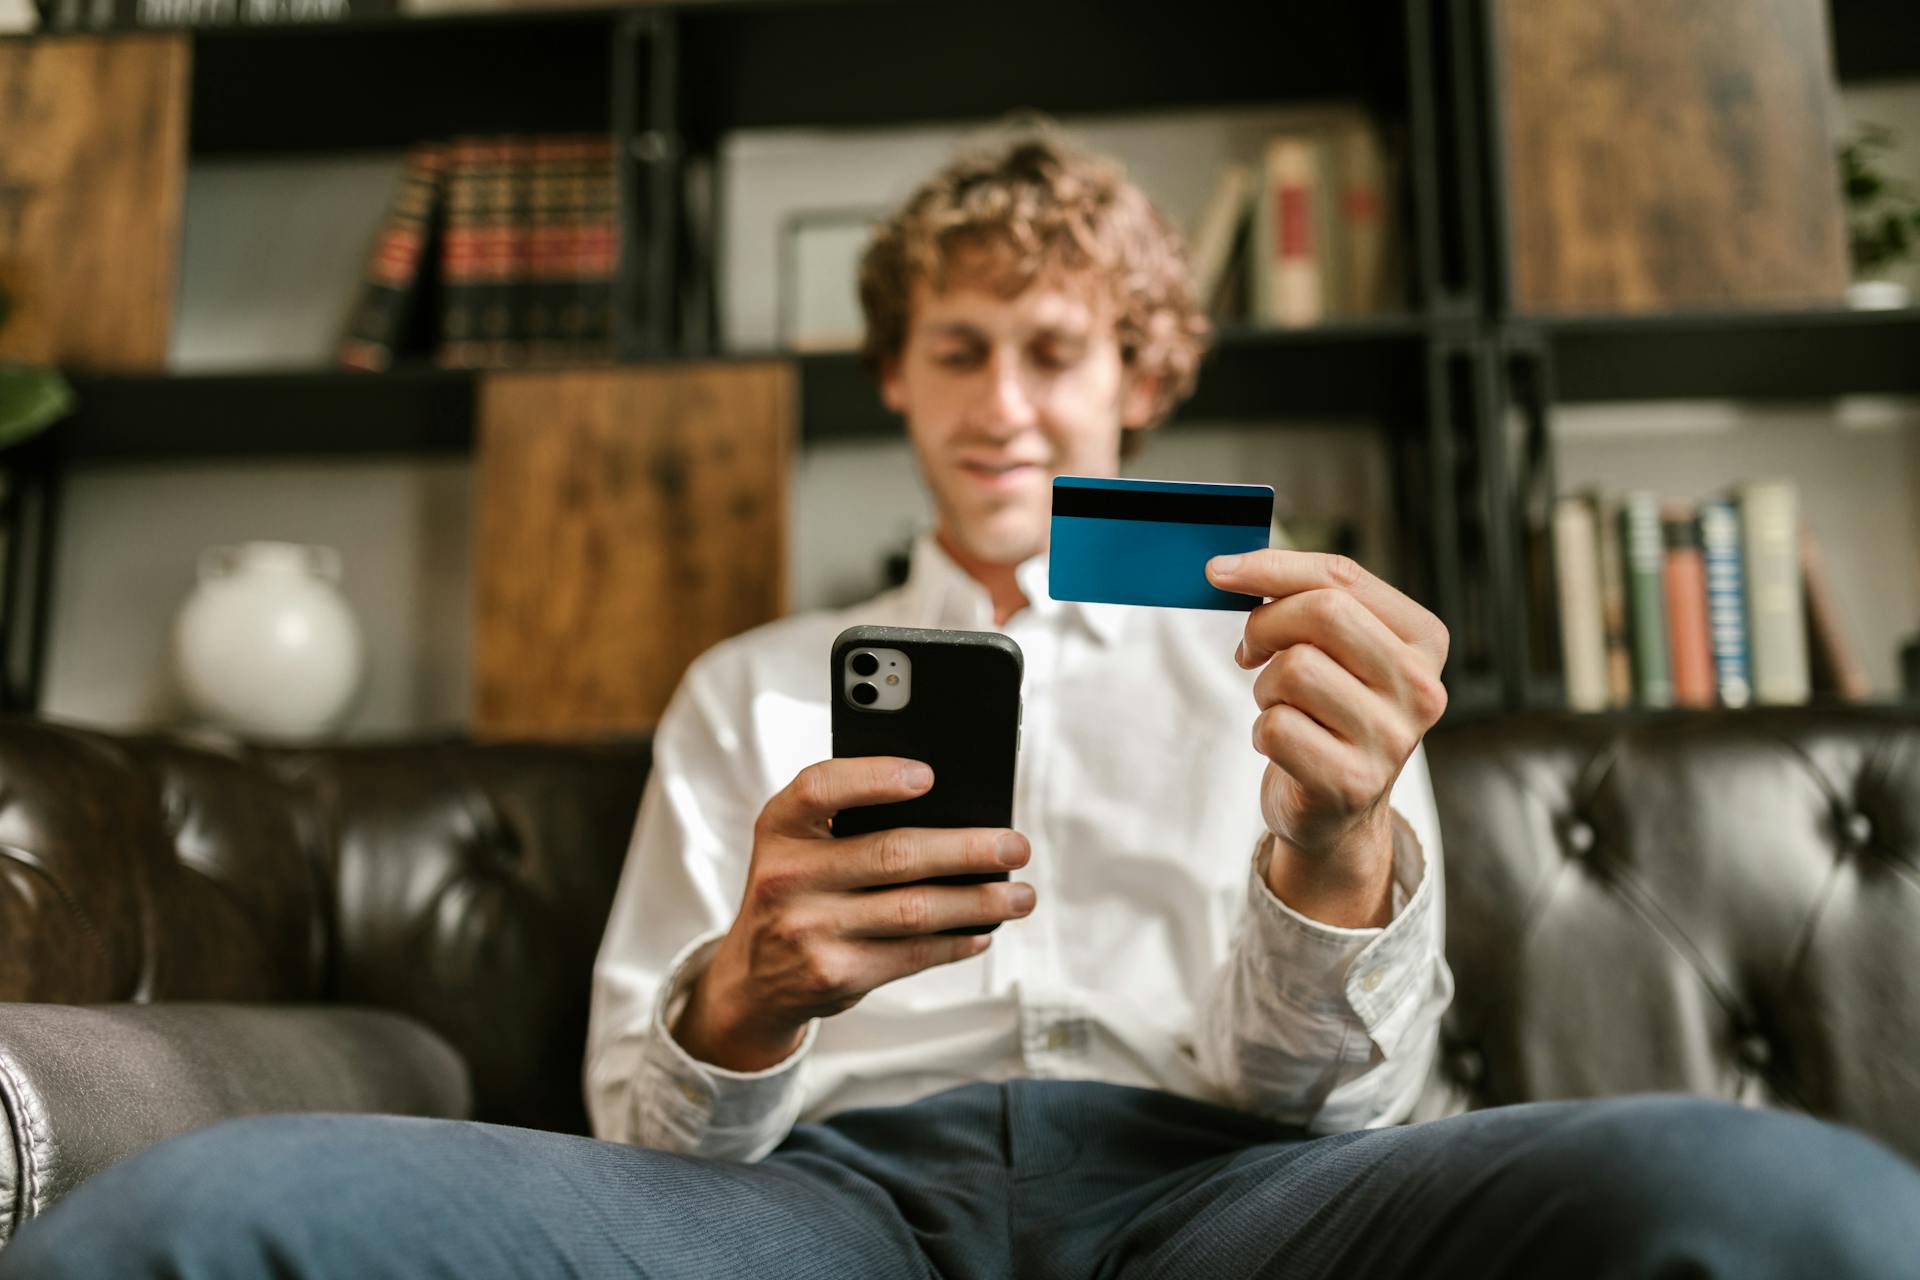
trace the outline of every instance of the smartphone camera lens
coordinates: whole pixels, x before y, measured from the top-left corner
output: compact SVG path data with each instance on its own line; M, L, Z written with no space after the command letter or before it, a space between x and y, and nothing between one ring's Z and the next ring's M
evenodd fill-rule
M863 682L854 685L850 692L854 701L863 706L874 704L878 696L878 689L872 684ZM861 655L868 657L872 661L870 655Z
M850 664L853 671L856 675L863 677L871 677L877 672L879 663L877 658L873 653L861 652L854 655Z

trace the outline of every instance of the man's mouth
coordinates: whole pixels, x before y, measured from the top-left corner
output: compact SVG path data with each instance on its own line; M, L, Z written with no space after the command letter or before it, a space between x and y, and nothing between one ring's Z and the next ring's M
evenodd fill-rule
M1041 465L1034 462L1016 461L963 460L959 464L960 469L984 483L995 485L1014 483L1041 472Z

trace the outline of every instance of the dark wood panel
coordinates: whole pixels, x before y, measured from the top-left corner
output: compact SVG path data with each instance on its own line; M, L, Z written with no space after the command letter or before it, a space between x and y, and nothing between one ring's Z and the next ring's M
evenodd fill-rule
M727 129L787 125L884 125L906 121L993 118L1020 107L1060 113L1149 110L1171 106L1361 98L1383 109L1405 101L1406 31L1402 4L1384 0L1348 5L1246 4L1221 0L1193 0L1175 12L1156 0L976 0L964 5L923 0L835 0L804 4L742 1L678 8L688 126L700 147Z
M169 458L415 455L471 451L475 374L469 371L405 366L385 373L310 371L75 377L76 410L53 430L61 457L92 461Z
M1825 0L1593 0L1564 4L1500 0L1495 39L1514 305L1527 314L1598 310L1638 312L1701 306L1807 306L1835 303L1842 297L1849 276L1830 118L1832 91Z
M788 468L795 396L792 366L772 363L487 375L479 399L474 653L476 733L503 737L586 738L650 730L689 662L714 643L784 613Z
M1766 399L1823 399L1849 394L1920 395L1920 308L1912 311L1712 314L1558 322L1544 327L1553 353L1557 399L1568 402L1715 397Z
M175 281L183 184L190 49L184 36L57 37L0 43L0 285L14 301L0 336L0 358L95 369L158 368L166 357Z
M588 132L612 128L612 18L605 14L554 16L522 13L515 22L420 21L310 29L222 30L197 33L190 144L195 155L316 152L391 149L459 134Z
M1372 421L1417 415L1422 400L1427 320L1417 316L1394 316L1300 329L1235 328L1224 332L1202 366L1195 394L1175 412L1174 421L1258 424L1284 420L1358 418ZM904 430L900 419L883 406L872 378L852 354L812 353L798 357L802 376L802 424L807 441L890 437Z

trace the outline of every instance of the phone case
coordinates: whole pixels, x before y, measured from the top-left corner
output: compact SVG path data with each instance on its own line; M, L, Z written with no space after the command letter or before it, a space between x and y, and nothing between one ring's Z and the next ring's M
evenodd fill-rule
M894 756L923 761L933 769L935 780L931 790L911 800L842 810L833 820L833 833L839 838L899 827L1010 827L1021 712L1022 655L1014 640L996 633L858 626L845 630L834 642L830 668L834 757ZM900 710L877 711L855 704L847 695L840 676L849 651L864 647L894 648L906 652L912 664L911 700ZM929 882L962 884L1008 879L1005 871L932 878ZM998 926L981 926L951 932L984 933Z

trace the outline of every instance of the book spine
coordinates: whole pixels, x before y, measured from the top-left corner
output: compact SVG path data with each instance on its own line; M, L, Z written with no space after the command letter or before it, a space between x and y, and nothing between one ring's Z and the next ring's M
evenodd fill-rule
M1811 690L1849 701L1863 701L1870 696L1870 683L1857 654L1848 639L1826 564L1815 537L1803 524L1799 545L1809 656Z
M48 31L124 31L326 25L350 20L396 16L400 11L399 0L60 0L49 7L46 26Z
M1748 654L1739 514L1733 503L1723 500L1711 500L1701 505L1699 521L1707 588L1709 624L1719 703L1736 709L1750 704L1752 693Z
M620 251L618 197L612 138L602 135L586 140L588 166L587 215L583 223L582 270L587 287L589 322L587 355L602 361L615 355L615 293Z
M1190 241L1190 264L1196 303L1211 315L1216 311L1236 232L1247 215L1247 197L1252 185L1252 171L1250 165L1234 163L1223 166L1207 204L1195 222Z
M418 296L431 216L439 196L446 163L444 148L425 144L412 149L376 241L364 276L362 292L336 356L343 367L373 371L389 369L404 337Z
M1576 711L1602 711L1608 704L1605 640L1602 618L1597 531L1593 504L1582 497L1565 497L1556 502L1553 521L1554 550L1564 672L1569 706Z
M1749 483L1738 491L1747 581L1748 630L1755 701L1765 704L1796 704L1808 701L1810 685L1798 550L1798 494L1791 481Z
M1342 310L1349 315L1372 315L1384 309L1385 246L1387 241L1384 155L1379 131L1369 121L1363 120L1345 133L1342 150L1339 210L1345 258L1342 275L1345 293Z
M1595 510L1603 629L1605 637L1608 696L1607 705L1615 710L1632 706L1634 695L1630 632L1627 613L1625 568L1620 537L1620 506L1617 496L1595 492L1591 497Z
M483 363L494 367L513 363L512 332L514 254L513 199L514 146L510 138L492 138L483 143L476 234L481 283L480 328L483 345Z
M1259 199L1257 237L1251 258L1257 317L1266 323L1284 327L1300 327L1318 323L1324 315L1324 300L1314 237L1316 168L1316 150L1310 137L1284 134L1268 144Z
M1663 511L1664 581L1673 699L1676 705L1686 707L1711 707L1715 700L1715 678L1709 622L1705 564L1694 510L1684 505L1673 505Z
M1663 708L1671 706L1673 697L1664 596L1663 571L1664 551L1658 501L1651 493L1629 493L1623 501L1620 520L1635 690L1641 706Z
M532 292L531 265L532 241L532 192L533 138L516 136L504 140L503 154L505 204L502 219L505 240L501 287L506 316L505 333L495 362L510 365L524 364L529 357Z
M446 222L442 237L441 266L441 318L438 363L455 367L476 367L485 362L479 335L479 253L476 218L479 193L479 140L470 137L458 139L450 146L446 176Z

